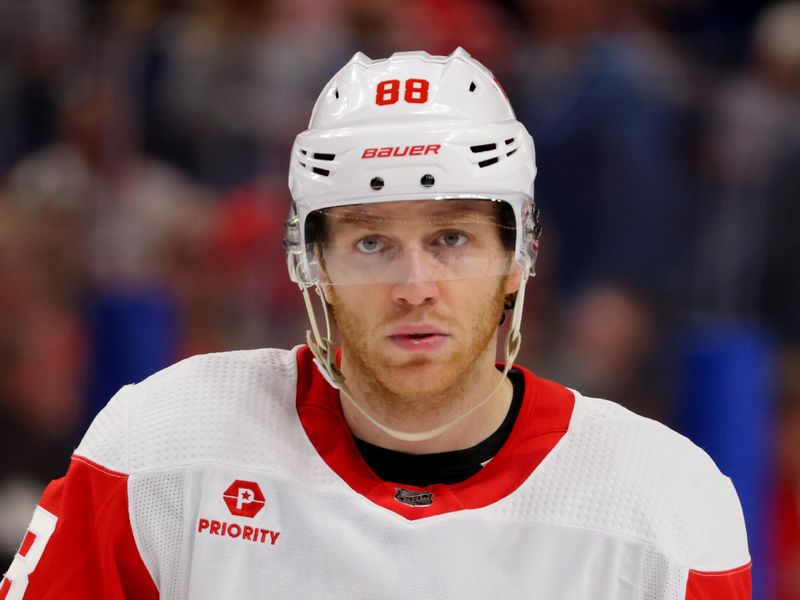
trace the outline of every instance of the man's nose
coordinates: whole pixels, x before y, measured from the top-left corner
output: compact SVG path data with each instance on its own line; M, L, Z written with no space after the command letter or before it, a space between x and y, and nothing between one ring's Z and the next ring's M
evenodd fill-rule
M438 283L435 279L436 271L434 263L435 259L422 250L416 249L409 249L402 258L403 263L400 276L393 286L392 291L392 297L395 302L401 304L408 304L416 306L433 303L438 299L439 291Z

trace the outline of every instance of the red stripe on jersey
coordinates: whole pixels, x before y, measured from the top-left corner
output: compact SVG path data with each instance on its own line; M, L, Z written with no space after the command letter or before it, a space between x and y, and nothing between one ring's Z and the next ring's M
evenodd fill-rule
M36 535L30 531L28 531L25 536L18 552L21 556L25 557L36 539Z
M4 577L0 583L0 600L5 600L10 589L11 583L8 579Z
M143 562L134 539L128 507L128 476L108 469L76 454L72 459L67 475L49 484L40 501L40 506L57 517L57 523L39 561L31 574L24 598L30 600L57 598L61 600L84 600L88 598L102 598L106 600L157 600L158 591Z
M574 395L561 385L539 378L525 369L515 365L524 375L525 391L521 409L509 438L493 460L480 471L465 481L455 484L436 484L421 488L382 480L375 475L360 455L343 414L338 392L327 383L312 361L313 355L307 346L298 351L297 409L300 420L311 442L324 461L354 490L377 504L410 520L414 520L459 510L480 508L501 500L522 485L567 431L574 406ZM433 504L425 506L411 506L397 501L398 487L413 492L432 493Z
M724 571L713 572L705 571L689 570L685 600L750 600L752 596L751 571L751 562L743 566Z

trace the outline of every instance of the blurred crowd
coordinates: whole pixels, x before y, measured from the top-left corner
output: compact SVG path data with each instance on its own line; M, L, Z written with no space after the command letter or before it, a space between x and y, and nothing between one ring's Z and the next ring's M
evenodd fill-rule
M0 509L0 562L13 555L43 484L61 474L87 423L118 387L190 354L262 346L291 347L304 340L306 317L298 290L288 281L280 238L289 202L286 180L291 142L307 124L318 91L356 50L376 59L409 48L447 55L459 44L494 71L535 140L539 170L536 197L545 218L538 277L529 286L520 362L586 393L610 398L670 424L675 414L674 356L678 334L700 322L755 323L774 340L781 366L774 453L775 461L770 599L800 600L800 250L800 1L646 0L122 0L0 0Z

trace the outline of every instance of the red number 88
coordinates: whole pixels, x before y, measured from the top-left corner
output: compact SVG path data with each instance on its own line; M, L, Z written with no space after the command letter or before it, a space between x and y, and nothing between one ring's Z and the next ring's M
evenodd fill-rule
M427 102L429 94L429 80L412 78L405 81L403 98L406 103L423 103ZM380 81L377 86L375 101L377 105L391 105L397 103L399 99L400 80L395 79Z

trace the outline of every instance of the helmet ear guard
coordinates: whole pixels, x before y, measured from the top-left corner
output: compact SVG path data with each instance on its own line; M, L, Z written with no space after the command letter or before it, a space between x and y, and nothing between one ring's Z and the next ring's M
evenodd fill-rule
M309 256L305 246L302 241L304 237L301 231L301 221L296 211L296 204L292 202L289 216L284 223L284 237L283 244L286 255L288 272L292 281L297 282L301 289L316 284L319 280L319 266L313 255Z
M300 286L309 316L308 343L324 376L373 424L396 438L413 441L437 437L483 404L474 407L454 421L432 431L416 433L394 431L377 422L351 396L336 363L327 305L319 287L323 273L314 245L318 240L313 215L328 209L352 205L408 201L491 200L510 206L514 221L513 258L521 270L520 283L505 344L505 369L498 388L517 354L521 343L520 328L525 282L534 269L541 230L539 211L533 200L533 184L536 174L534 142L524 126L518 122L505 94L490 71L460 48L447 57L429 55L425 52L403 52L375 61L358 52L327 84L317 100L307 130L298 135L291 151L289 185L293 200L284 228L284 246L290 278ZM326 335L321 335L307 288L314 286L319 294L326 323Z

